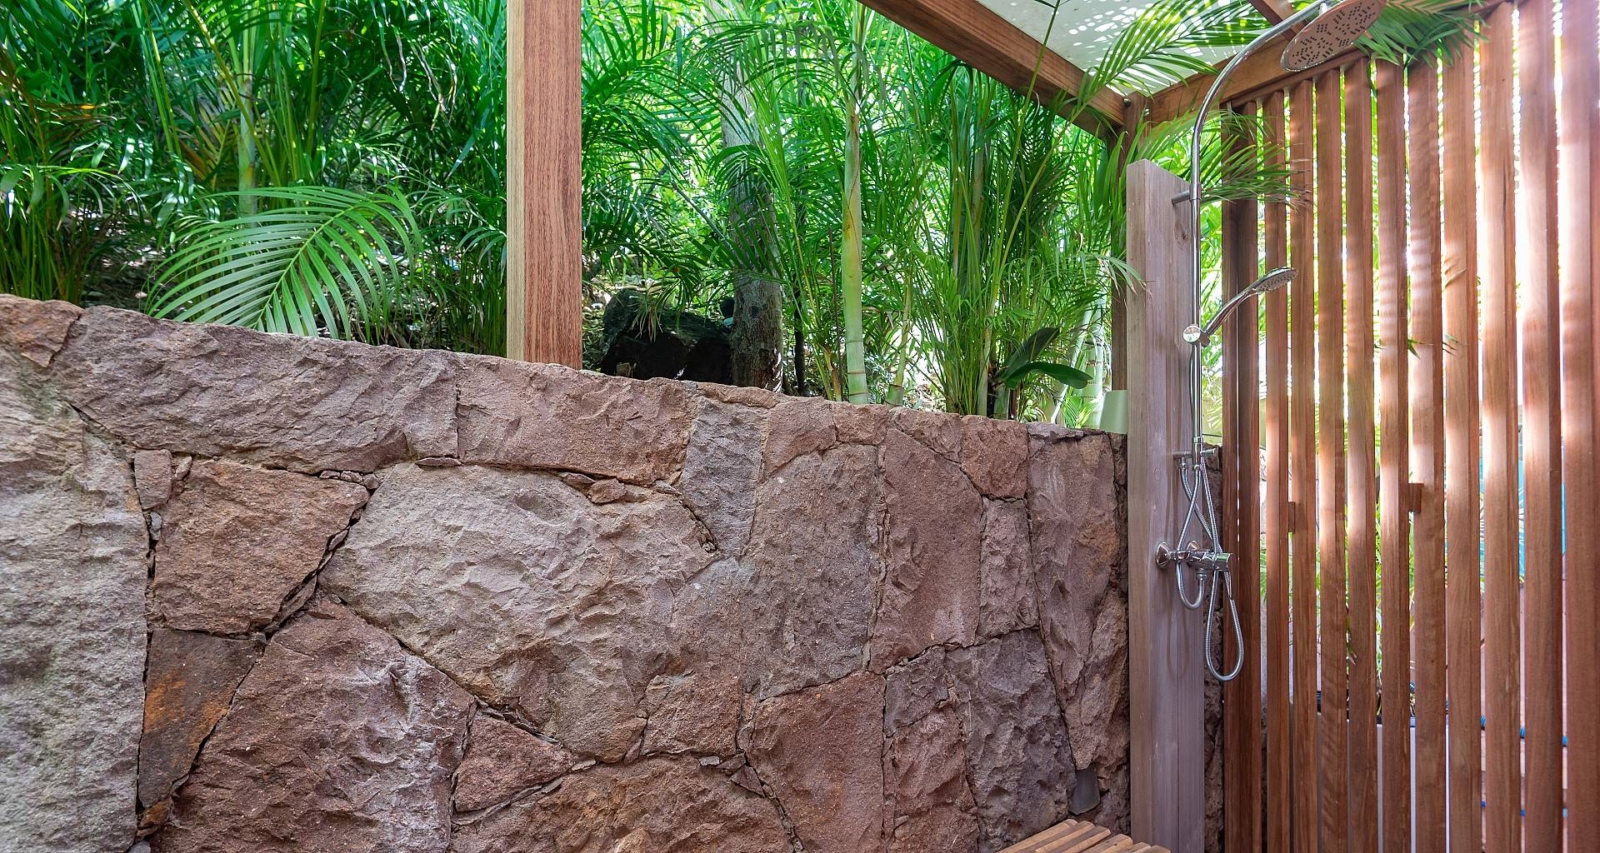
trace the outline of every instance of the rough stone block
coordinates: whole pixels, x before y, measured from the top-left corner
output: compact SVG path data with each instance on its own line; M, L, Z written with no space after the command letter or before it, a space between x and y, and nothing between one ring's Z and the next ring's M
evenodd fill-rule
M702 755L731 756L736 751L735 740L743 698L738 681L733 677L689 674L676 676L659 676L651 681L644 698L648 722L644 732L643 747L645 754L689 752Z
M1109 435L1082 434L1035 440L1031 464L1029 506L1041 628L1059 698L1080 768L1098 763L1107 773L1127 762L1127 622L1123 535L1115 479L1116 459Z
M144 511L161 507L171 496L173 485L173 456L169 450L141 450L133 453L133 466L134 478L140 506Z
M137 504L128 460L94 435L52 389L34 384L40 373L37 363L0 348L0 688L0 849L46 853L124 853L132 842L136 818L135 797L145 655L144 594L148 537Z
M979 828L973 794L967 782L964 755L964 739L959 716L952 708L933 713L899 731L890 742L885 770L893 806L889 853L916 853L970 851L977 850Z
M777 809L770 800L744 789L713 768L704 768L692 759L653 758L622 766L602 765L567 777L555 792L518 801L482 819L457 825L452 853L585 853L603 851L624 853L781 853L790 849Z
M255 640L219 638L205 634L157 628L151 635L145 681L144 729L139 752L139 802L146 809L162 806L191 770L201 746L231 705L235 690L259 657L260 647Z
M1013 421L1001 421L975 416L962 417L962 467L977 488L988 497L1006 499L1025 497L1028 485L1029 438L1025 424Z
M314 478L291 472L259 469L222 461L196 462L178 497L172 500L164 517L163 534L156 551L153 597L158 611L168 627L222 634L241 634L267 627L300 584L318 568L331 537L348 527L353 512L365 504L369 495L363 487L342 480Z
M982 832L979 850L992 853L1068 818L1076 774L1073 751L1052 686L1043 647L1036 632L1024 630L971 648L954 650L947 655L966 739L966 758Z
M519 709L534 726L576 753L606 761L620 761L637 741L646 721L639 706L649 680L667 666L675 594L711 560L694 519L676 498L655 494L643 501L596 505L553 474L469 466L430 470L407 465L393 469L321 577L321 585L485 699Z
M334 603L317 602L278 634L236 692L234 704L205 745L194 773L178 794L171 821L155 838L160 853L218 853L259 850L444 852L450 844L451 776L461 761L473 702L470 696L433 667L402 649L395 640Z
M690 393L684 385L664 380L640 381L581 372L556 365L518 363L496 358L463 356L460 383L460 458L465 462L532 468L568 470L643 484L674 478L682 467L692 409Z
M979 621L982 506L980 496L958 467L898 430L890 430L881 452L888 534L888 572L872 640L872 666L878 672L935 644L969 645L975 639Z
M568 772L578 760L573 755L558 745L542 739L510 723L480 713L474 717L469 730L469 738L464 758L456 774L454 805L458 812L478 811L507 801L520 792L549 782Z
M781 803L805 849L835 853L880 853L884 848L884 789L882 717L884 681L872 673L859 673L833 683L770 699L758 705L745 748L758 775Z
M1038 624L1035 581L1030 542L1030 523L1027 505L1021 501L1002 501L985 499L984 503L981 566L982 579L979 636L993 637Z
M825 452L839 443L835 419L835 407L815 399L793 399L784 401L774 408L769 419L764 451L763 475L769 477L795 459L805 455Z
M61 301L37 301L0 293L0 346L8 348L42 368L48 367L65 342L71 326L83 314L83 309L70 303Z
M448 353L404 350L328 340L264 334L236 327L174 323L116 309L90 308L74 326L51 371L66 397L80 410L116 436L138 447L219 457L313 473L328 469L370 471L402 459L456 455L455 400L456 356Z
M760 471L767 410L707 400L701 405L690 432L683 474L677 485L689 505L709 530L721 553L737 556L742 552L749 538L754 511L754 491Z

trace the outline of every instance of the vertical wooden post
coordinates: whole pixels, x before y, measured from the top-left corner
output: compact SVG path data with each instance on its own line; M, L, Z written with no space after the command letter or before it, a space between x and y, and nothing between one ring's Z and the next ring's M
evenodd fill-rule
M1570 850L1600 850L1600 679L1583 675L1600 655L1600 505L1600 459L1597 455L1597 358L1596 311L1600 309L1600 113L1600 57L1593 48L1600 40L1600 5L1594 0L1565 0L1562 15L1559 195L1561 302L1561 342L1564 365L1562 400L1567 521L1567 729L1570 741L1566 765L1569 776L1567 839Z
M1477 237L1476 90L1476 56L1471 46L1444 69L1441 162L1451 164L1442 174L1444 336L1454 344L1442 351L1445 370L1446 526L1446 582L1448 781L1449 848L1453 850L1483 850L1481 705L1482 623L1481 607L1480 460ZM1584 506L1573 493L1573 507Z
M1291 520L1287 458L1290 440L1288 383L1289 367L1289 308L1287 287L1266 294L1264 437L1265 451L1262 521L1265 558L1265 682L1266 731L1265 782L1267 792L1264 848L1269 853L1287 853L1291 848L1291 813L1288 793L1292 776L1290 749L1289 554ZM1288 263L1287 204L1270 200L1264 207L1263 236L1265 267L1272 270ZM1282 91L1269 93L1264 105L1267 162L1274 166L1283 166L1285 131L1285 99Z
M1557 202L1556 60L1553 4L1548 0L1528 0L1519 9L1517 57L1519 68L1520 178L1516 259L1522 367L1523 591L1524 708L1523 713L1523 827L1525 850L1558 850L1563 844L1563 800L1567 781L1563 771L1563 547L1562 418Z
M1480 258L1483 361L1481 379L1485 585L1484 590L1486 664L1483 683L1486 700L1485 765L1486 849L1514 853L1522 850L1520 623L1520 537L1516 291L1516 162L1514 148L1514 79L1515 5L1503 3L1488 14L1483 27L1480 93L1480 219L1481 225Z
M1127 336L1125 295L1120 289L1112 293L1110 308L1111 316L1111 360L1110 389L1127 390ZM1148 101L1142 93L1132 92L1128 97L1125 107L1120 141L1122 145L1120 166L1124 168L1140 133L1148 107Z
M1345 74L1347 216L1344 275L1347 285L1345 340L1348 385L1347 522L1348 527L1347 582L1350 643L1348 677L1350 729L1347 745L1348 838L1353 851L1378 850L1377 639L1377 461L1374 358L1375 347L1374 312L1373 99L1370 64L1363 59L1349 68Z
M1260 614L1261 608L1260 325L1260 299L1242 308L1226 326L1224 358L1225 383L1223 535L1233 556L1234 585L1243 644L1241 650L1231 631L1224 630L1224 663L1243 653L1243 666L1239 677L1223 686L1224 850L1262 850L1263 795L1262 770L1263 747ZM1225 292L1230 296L1249 286L1260 272L1259 206L1252 198L1226 202L1223 208L1223 276ZM1238 151L1249 151L1256 141L1242 135L1233 141ZM1239 109L1244 116L1254 117L1259 110L1254 102Z
M1204 846L1203 620L1178 603L1172 573L1155 567L1156 546L1175 538L1184 510L1173 454L1189 446L1188 346L1180 338L1194 308L1191 288L1192 234L1186 205L1174 205L1173 199L1188 188L1184 181L1146 160L1128 167L1128 259L1145 284L1126 294L1129 400L1128 409L1129 593L1132 835L1180 853L1198 853Z
M507 358L581 366L581 0L509 0L507 7L507 171L506 254L507 276Z

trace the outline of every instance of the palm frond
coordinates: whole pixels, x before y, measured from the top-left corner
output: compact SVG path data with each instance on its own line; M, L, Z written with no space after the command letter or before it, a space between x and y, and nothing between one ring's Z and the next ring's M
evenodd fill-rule
M148 307L153 315L181 320L241 325L266 331L351 338L361 335L364 326L381 323L401 283L405 259L417 252L414 236L419 230L406 196L392 189L364 192L319 186L261 189L251 193L263 207L255 214L197 224L181 237L180 248L157 270L158 287Z

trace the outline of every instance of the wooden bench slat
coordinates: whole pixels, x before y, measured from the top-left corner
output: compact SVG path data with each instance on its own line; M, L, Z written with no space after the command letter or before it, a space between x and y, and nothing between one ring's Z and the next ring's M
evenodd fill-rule
M1066 820L1005 849L1000 853L1169 853L1165 849L1134 841L1125 835L1113 834L1110 830L1085 821Z

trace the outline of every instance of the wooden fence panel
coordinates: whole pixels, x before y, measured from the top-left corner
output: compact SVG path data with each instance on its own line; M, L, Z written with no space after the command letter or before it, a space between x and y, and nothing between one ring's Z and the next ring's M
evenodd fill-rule
M1453 165L1442 174L1444 334L1454 344L1444 349L1446 457L1447 676L1449 741L1449 834L1451 850L1482 850L1481 690L1480 457L1476 216L1477 210L1475 100L1475 58L1470 48L1443 72L1442 161Z
M1484 468L1486 656L1486 848L1513 853L1521 849L1520 812L1519 555L1517 441L1517 358L1515 238L1516 230L1513 89L1514 7L1502 4L1485 18L1480 91L1482 230L1495 238L1481 240L1483 367L1482 411Z
M1276 851L1600 851L1600 681L1581 668L1600 658L1600 314L1600 15L1595 0L1526 0L1483 4L1479 35L1451 58L1420 57L1405 67L1355 58L1261 86L1267 140L1287 139L1294 205L1267 204L1259 223L1236 203L1223 218L1230 289L1243 285L1258 227L1269 269L1287 261L1301 273L1294 286L1265 300L1264 477L1252 481L1238 461L1228 473L1236 553L1248 548L1247 507L1260 506L1265 564L1262 680L1227 692L1229 726L1262 709L1241 699L1259 687L1265 711L1265 844L1230 829L1231 846ZM1228 441L1258 447L1246 424L1258 381L1249 338L1231 337L1225 359ZM1228 787L1228 810L1260 782L1256 776Z
M1238 806L1225 812L1224 850L1261 850L1262 759L1260 622L1261 604L1261 539L1258 491L1260 476L1260 379L1258 367L1260 305L1252 303L1240 310L1226 328L1224 362L1232 367L1225 388L1224 505L1229 513L1228 550L1234 554L1233 571L1243 645L1240 650L1232 632L1224 630L1225 661L1232 661L1235 654L1244 654L1242 671L1224 690L1224 770L1225 798ZM1259 210L1254 198L1229 202L1224 207L1224 280L1229 296L1249 286L1259 273ZM1249 118L1257 114L1256 104L1246 104L1239 112ZM1241 151L1247 151L1255 141L1247 138L1236 141Z
M1524 843L1529 851L1560 849L1562 796L1561 711L1562 594L1559 297L1556 264L1556 144L1554 24L1551 0L1525 0L1519 13L1517 49L1520 72L1521 182L1518 199L1517 256L1520 262L1522 371L1522 445L1525 498L1524 512L1525 570L1523 630L1525 640L1524 773L1525 798Z
M1346 183L1348 188L1345 271L1348 289L1347 322L1345 331L1348 367L1348 552L1350 728L1348 774L1345 790L1349 799L1349 835L1354 851L1378 850L1377 763L1377 641L1376 519L1377 501L1373 297L1374 236L1373 227L1372 90L1369 64L1361 60L1346 73Z
M1264 636L1266 647L1266 845L1268 853L1288 853L1291 848L1290 792L1291 788L1289 637L1289 424L1288 399L1289 324L1288 287L1266 295L1266 384L1264 437L1266 450L1262 508L1266 570ZM1272 270L1287 265L1287 204L1270 200L1264 207L1263 233L1265 265ZM1285 94L1272 92L1266 100L1263 113L1267 156L1279 166L1285 139Z
M1293 651L1293 838L1295 851L1315 850L1318 835L1317 714L1318 665L1316 599L1316 424L1315 420L1316 384L1314 352L1315 298L1313 211L1309 204L1297 203L1290 210L1290 263L1300 274L1291 285L1290 344L1291 378L1290 417L1290 481L1292 497L1291 588ZM1308 80L1295 85L1290 100L1289 155L1292 172L1291 185L1298 199L1309 199L1312 170L1313 84Z
M1316 78L1316 253L1318 392L1319 431L1317 493L1320 619L1321 733L1320 789L1333 790L1342 787L1347 770L1346 685L1345 519L1346 515L1344 383L1329 378L1343 376L1344 284L1342 278L1343 225L1341 76L1337 69ZM1323 853L1343 853L1347 849L1348 809L1345 797L1325 797L1321 799L1321 840Z
M1600 4L1594 0L1563 0L1559 157L1560 197L1561 342L1564 350L1562 420L1567 511L1567 688L1568 849L1575 851L1600 850L1600 679L1593 676L1592 663L1600 660L1600 526L1600 465L1597 461L1596 361L1600 281L1600 105Z
M1408 74L1409 266L1411 300L1410 359L1411 466L1421 498L1413 503L1413 679L1415 695L1415 849L1428 853L1444 853L1446 840L1445 749L1445 692L1444 445L1442 353L1443 349L1440 228L1439 92L1436 66L1426 59L1412 65Z
M1407 510L1408 458L1406 276L1406 150L1404 69L1382 61L1376 67L1378 158L1378 273L1377 282L1380 437L1379 465L1381 592L1381 767L1380 810L1383 850L1406 850L1410 843L1410 791L1409 652L1409 514Z

